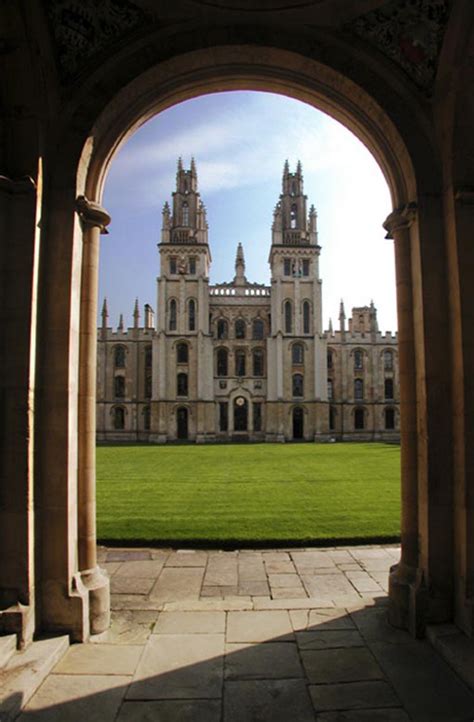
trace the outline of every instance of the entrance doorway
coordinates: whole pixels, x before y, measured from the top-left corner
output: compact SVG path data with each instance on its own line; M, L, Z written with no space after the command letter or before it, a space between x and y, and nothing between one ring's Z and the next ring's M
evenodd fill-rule
M247 400L243 397L237 397L234 402L234 431L244 431L244 432L248 430L248 405Z
M303 408L299 407L295 407L293 410L293 440L304 439L304 413Z
M185 407L180 407L177 411L177 438L181 440L188 439L188 409Z

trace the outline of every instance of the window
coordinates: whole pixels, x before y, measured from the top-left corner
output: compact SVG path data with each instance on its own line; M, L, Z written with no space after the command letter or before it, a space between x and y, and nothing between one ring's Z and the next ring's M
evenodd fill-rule
M354 369L357 370L361 370L363 367L363 354L361 350L355 350L354 353Z
M125 395L125 377L123 376L116 376L114 379L114 393L115 397L119 398L123 398Z
M219 429L224 432L228 430L228 402L219 402Z
M296 204L292 204L290 214L290 228L292 229L296 229L297 225L297 206Z
M333 383L332 379L328 379L327 382L327 388L328 400L330 400L330 402L333 398Z
M244 339L246 335L245 321L242 319L237 319L235 323L235 338L238 339Z
M188 375L185 373L177 373L177 396L188 396Z
M307 300L303 304L303 333L305 334L309 334L310 332L310 312L311 314L310 304Z
M293 397L303 397L304 393L304 382L302 374L294 374L292 378L292 393Z
M194 331L196 324L196 303L192 298L188 303L188 327L189 331Z
M143 408L144 426L144 430L150 430L150 423L151 419L150 408L151 407L147 406Z
M295 343L292 347L292 361L293 365L299 365L303 364L304 360L304 350L303 345L299 343Z
M145 369L151 369L152 365L152 347L148 345L145 349Z
M177 325L177 304L176 300L172 299L169 304L169 331L176 331Z
M188 344L187 344L183 342L178 344L176 350L176 359L178 364L183 363L188 363Z
M332 369L333 367L333 353L330 349L327 353L327 365L328 369Z
M252 333L254 341L255 340L262 340L264 337L264 324L263 320L259 319L255 319L253 322L253 328Z
M151 398L152 394L152 376L150 370L146 370L145 375L145 385L144 392L145 398Z
M395 427L395 413L393 408L386 408L384 413L385 419L385 429L388 430L393 430Z
M362 400L364 397L364 383L362 379L355 379L354 382L354 398L357 400Z
M183 226L189 226L189 207L187 202L185 201L182 206L182 222Z
M329 427L330 431L335 429L336 411L334 407L330 407L329 412Z
M388 350L386 350L383 355L384 369L387 370L393 370L393 355L392 351Z
M245 376L246 372L246 355L244 350L237 350L235 353L235 374L238 376Z
M228 337L228 326L227 322L223 319L219 319L217 322L217 338L220 339L227 339Z
M260 377L264 376L264 353L262 349L254 349L253 354L253 376Z
M228 376L228 352L226 348L221 348L217 350L217 376Z
M309 259L303 259L302 262L302 275L305 276L309 276L310 264L310 263Z
M292 263L290 258L284 258L284 275L287 276L291 276L292 274Z
M177 274L177 261L176 257L170 257L169 260L169 273L173 275Z
M254 431L259 432L262 430L262 403L256 401L253 405L253 427Z
M114 416L113 420L114 424L114 430L123 430L125 426L125 411L123 407L115 407L114 412Z
M394 388L393 379L391 378L386 378L384 381L384 398L387 399L393 399L394 397Z
M121 346L116 346L114 350L114 362L115 368L125 368L125 347Z
M196 258L192 257L190 257L189 260L189 274L194 275L196 274Z
M354 429L357 430L363 430L365 427L365 412L363 408L356 408L354 412Z
M285 301L284 306L284 321L285 333L292 333L292 306L290 301Z

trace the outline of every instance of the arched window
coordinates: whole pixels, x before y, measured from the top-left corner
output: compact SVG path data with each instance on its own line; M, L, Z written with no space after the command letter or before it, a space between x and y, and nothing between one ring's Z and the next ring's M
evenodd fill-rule
M121 376L115 376L114 381L114 394L116 398L123 398L125 395L125 377L120 375Z
M329 410L329 427L330 431L335 429L336 415L336 410L334 407L330 407Z
M196 303L194 299L190 299L188 303L188 331L195 331L196 321Z
M304 362L304 350L303 345L299 343L295 343L292 347L292 361L293 365L302 365Z
M189 207L187 202L185 201L182 205L182 220L183 226L189 226Z
M235 352L235 372L236 376L241 376L239 377L245 376L246 372L246 352L242 349L240 349Z
M297 225L297 206L294 202L291 207L290 216L290 228L292 229L296 229Z
M364 397L364 383L362 379L355 379L354 382L354 396L355 400L362 400Z
M177 396L188 396L188 375L182 372L177 374Z
M290 300L284 302L284 323L285 333L292 333L292 305Z
M226 348L221 348L217 350L217 376L228 376L228 352Z
M169 331L175 331L177 327L177 303L175 299L172 299L169 304Z
M395 412L393 408L386 408L384 412L385 428L387 430L393 430L395 427Z
M228 337L228 326L227 321L223 319L219 319L217 322L217 338L220 339L227 339Z
M302 374L294 374L292 377L292 393L293 397L304 397L304 380Z
M246 335L246 328L245 321L242 319L237 319L235 322L235 338L238 339L244 339Z
M327 387L328 399L330 402L333 398L333 383L332 379L328 378L327 383Z
M391 350L385 350L383 354L383 358L384 368L386 370L393 370L393 354Z
M121 346L115 346L114 351L114 362L115 368L125 368L125 353L126 355L125 347Z
M253 322L252 331L253 339L256 340L262 340L264 337L264 324L263 320L259 319L255 319Z
M332 369L333 367L333 363L334 359L333 352L332 350L328 350L327 355L327 365L328 369Z
M145 359L145 369L151 369L152 365L152 346L146 346L144 355Z
M357 430L363 430L365 427L365 412L363 408L356 408L354 412L354 429Z
M152 377L151 373L149 369L148 368L145 372L145 376L144 393L145 398L151 398L152 394Z
M150 430L151 415L149 406L145 406L143 410L144 426L144 430Z
M254 349L253 354L253 376L260 377L264 376L264 353L262 349Z
M176 360L178 364L183 363L188 363L188 344L183 342L177 345L176 350Z
M309 334L310 332L311 320L310 315L311 317L311 310L309 301L304 301L303 306L303 334Z
M384 398L386 399L390 399L390 400L394 398L394 388L393 379L391 378L386 378L384 381Z
M354 369L357 370L361 370L363 367L363 352L359 349L358 349L354 351Z
M125 426L125 411L123 407L114 407L114 415L113 419L114 423L114 430L123 430Z

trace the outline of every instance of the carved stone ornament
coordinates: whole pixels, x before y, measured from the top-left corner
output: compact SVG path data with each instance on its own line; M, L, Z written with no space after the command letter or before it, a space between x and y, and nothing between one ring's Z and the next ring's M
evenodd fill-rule
M449 13L448 0L392 0L381 7L357 18L347 25L346 28L372 43L380 50L399 65L419 87L429 94L432 89L436 74L438 58Z
M84 226L98 227L103 235L108 233L107 228L111 220L111 218L105 209L97 203L89 200L84 196L79 196L76 200L76 210Z
M50 21L51 31L56 44L60 76L63 81L70 79L77 74L86 61L100 50L147 22L147 14L130 0L61 0L45 0L47 12Z

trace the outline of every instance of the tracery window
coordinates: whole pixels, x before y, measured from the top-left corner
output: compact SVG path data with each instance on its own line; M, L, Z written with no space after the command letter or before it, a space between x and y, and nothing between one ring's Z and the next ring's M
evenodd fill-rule
M125 411L123 407L114 407L114 430L123 430L125 426Z
M195 275L196 273L196 258L194 257L190 257L189 260L189 274L191 275Z
M304 379L302 374L293 374L292 379L292 393L293 397L303 397L304 393Z
M387 399L393 399L394 397L394 388L393 379L391 378L386 378L384 381L384 398Z
M190 299L188 303L188 327L189 331L194 331L196 324L196 303L194 299Z
M291 301L287 300L284 304L284 323L285 333L292 333L292 306Z
M217 376L228 376L228 352L226 348L221 348L217 350Z
M223 319L219 319L217 322L217 338L220 339L227 339L228 337L228 325L227 321Z
M310 334L310 322L311 310L309 301L304 301L303 306L303 334Z
M114 396L117 398L123 398L125 395L125 377L121 375L114 377Z
M172 299L169 304L169 331L175 331L177 327L177 303L175 299Z
M169 273L174 276L177 272L177 258L175 257L170 257L169 260Z
M264 337L264 324L263 320L259 319L255 319L253 322L253 328L252 326L253 331L252 335L254 340L262 340Z
M329 412L329 429L334 431L335 427L336 415L336 411L334 407L330 407Z
M355 400L362 400L364 397L364 383L362 379L355 379L354 382L354 396Z
M302 365L304 362L304 350L303 345L299 343L295 343L292 347L292 361L293 365Z
M246 335L246 325L244 319L237 319L235 322L235 338L238 339L244 339Z
M393 355L392 351L388 350L385 350L383 354L384 368L386 370L393 370Z
M149 369L147 369L145 375L145 379L144 392L145 398L151 398L152 394L152 377L151 373Z
M363 352L358 349L354 351L354 369L357 370L361 370L363 367Z
M254 349L253 354L253 376L260 377L264 376L264 353L262 349Z
M384 412L385 429L388 430L393 430L395 427L395 412L393 408L386 408Z
M362 408L356 408L354 412L354 430L363 430L365 427L365 410Z
M296 229L297 225L297 206L296 204L292 204L290 214L290 228L292 229Z
M332 369L333 367L333 353L330 349L327 353L327 365L328 369Z
M330 402L333 398L333 383L332 379L328 378L327 383L327 387L328 399Z
M176 359L178 364L183 363L188 363L188 344L183 342L177 345L176 352Z
M241 377L246 375L246 354L244 350L240 349L235 352L235 372L236 376L240 376Z
M177 374L177 396L188 396L188 375L182 372Z
M182 205L182 220L183 226L189 226L189 206L187 202L185 200Z
M114 351L114 362L115 368L125 368L125 358L126 352L124 346L115 346Z

